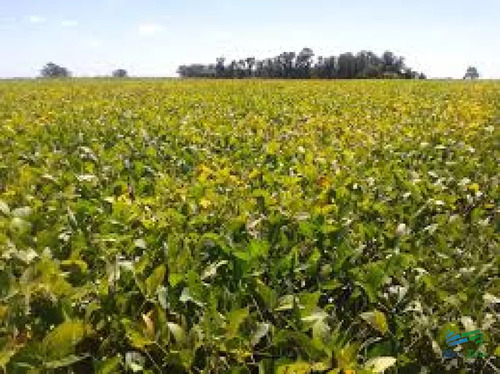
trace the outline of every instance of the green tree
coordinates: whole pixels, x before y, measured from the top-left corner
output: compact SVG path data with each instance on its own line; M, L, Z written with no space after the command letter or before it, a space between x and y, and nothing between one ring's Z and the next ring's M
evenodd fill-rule
M314 61L314 52L309 48L304 48L297 54L293 52L284 52L275 57L257 60L253 57L232 61L227 66L223 57L216 59L216 64L207 65L197 64L179 66L178 72L182 77L215 78L239 78L250 77L287 79L296 78L307 79L311 78L330 79L360 79L364 78L375 79L392 79L399 78L412 79L425 78L425 74L414 71L410 68L405 66L403 57L399 57L388 50L379 56L370 51L361 51L356 54L349 52L343 53L339 56L319 57Z
M225 59L224 57L220 57L216 59L216 63L215 67L216 75L217 78L221 78L225 77Z
M476 67L472 66L469 66L463 78L464 79L476 79L480 76Z
M70 71L66 68L58 65L52 62L49 62L42 68L40 72L42 77L47 78L63 78L68 77L71 75Z
M338 58L338 78L343 79L351 79L355 78L356 74L356 58L351 52L341 54Z
M122 68L118 69L117 69L112 72L112 76L116 78L123 78L128 77L128 72L124 69L120 69Z
M247 72L246 60L244 59L240 59L237 63L237 74L238 78L244 78L244 77Z
M309 48L305 47L300 51L295 60L295 67L296 77L303 78L310 78L310 70L312 63L312 59L314 56L314 52Z
M248 57L246 60L247 65L248 69L248 75L250 78L253 74L253 69L255 65L256 61L255 57Z

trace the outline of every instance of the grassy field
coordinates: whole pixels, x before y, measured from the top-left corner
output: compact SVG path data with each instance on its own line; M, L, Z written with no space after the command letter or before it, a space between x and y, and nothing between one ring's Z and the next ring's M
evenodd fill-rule
M392 373L443 372L494 372L499 363L500 262L499 239L500 82L368 81L211 81L69 80L0 82L0 369L7 373L113 373L117 372L176 373L368 373L384 371ZM475 348L483 358L442 359L447 330L460 333L480 329L484 342L466 342L462 353Z

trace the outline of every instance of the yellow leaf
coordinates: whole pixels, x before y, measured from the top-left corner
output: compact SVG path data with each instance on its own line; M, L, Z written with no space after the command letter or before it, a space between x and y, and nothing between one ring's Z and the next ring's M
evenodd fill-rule
M475 183L473 183L469 185L468 188L470 190L477 193L480 189L480 188L479 184Z
M231 182L235 184L239 184L240 182L240 181L238 177L234 175L230 175L229 178Z
M253 169L250 173L249 175L249 179L253 179L260 175L261 173L261 171L257 169Z
M497 346L494 352L494 353L496 357L500 357L500 346Z
M198 181L203 182L205 182L210 175L212 174L212 170L205 165L201 165L198 170L199 170Z
M385 357L378 357L370 359L365 365L365 369L370 370L375 373L382 373L387 369L392 366L396 363L396 359L393 357L387 356Z
M277 374L310 374L312 371L311 365L307 363L306 363L299 362L291 364L279 366L277 370Z
M331 367L330 364L331 363L323 362L317 362L312 365L311 368L314 371L319 371L323 372L327 370Z
M337 367L341 369L347 370L351 367L355 366L357 353L358 353L358 346L355 344L347 344L341 349L335 353L335 358L337 362Z
M202 207L202 208L206 209L211 206L211 201L205 198L202 198L200 202L200 204Z
M4 305L0 305L0 320L4 320L2 319L6 318L8 311L8 307Z
M142 314L142 317L144 322L146 326L146 332L149 338L154 338L155 332L154 323L152 319L151 318L152 310L146 314Z

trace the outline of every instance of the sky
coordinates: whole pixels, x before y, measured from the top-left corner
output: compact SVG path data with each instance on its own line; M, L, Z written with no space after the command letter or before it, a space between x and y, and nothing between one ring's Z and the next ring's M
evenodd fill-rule
M476 67L483 78L500 78L500 0L263 0L91 0L79 1L57 0L0 0L0 77L36 77L43 65L51 61L66 67L76 76L109 75L115 68L124 68L133 76L175 76L178 65L194 63L215 63L216 57L223 56L230 60L251 57L262 58L273 57L284 51L299 51L304 47L312 48L316 56L331 56L350 51L370 50L380 54L387 49L406 58L407 65L432 77L462 77L470 64Z

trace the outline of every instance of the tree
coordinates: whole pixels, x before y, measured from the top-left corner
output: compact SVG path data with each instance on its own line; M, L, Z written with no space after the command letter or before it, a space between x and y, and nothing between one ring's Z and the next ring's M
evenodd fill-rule
M237 74L238 78L244 78L245 74L247 73L246 60L244 59L240 59L237 63Z
M216 72L216 76L217 78L221 78L225 76L225 59L224 57L220 57L216 59L216 64L215 68Z
M296 57L295 64L296 73L296 77L301 78L310 78L310 70L312 63L312 59L315 53L309 48L305 47L299 53Z
M391 51L387 51L383 53L382 58L385 67L384 71L400 74L403 69L405 68L404 63L404 58L395 56L394 53L390 52Z
M71 75L70 71L66 68L58 65L52 62L48 62L41 70L41 76L45 78L63 78L68 77Z
M184 65L179 67L178 73L183 77L204 78L227 78L231 79L249 77L279 79L308 78L333 79L425 79L425 75L415 71L405 65L404 58L400 57L389 51L380 56L370 51L363 50L355 54L348 52L329 57L321 56L314 60L314 52L309 48L303 48L298 54L294 52L284 52L272 58L257 60L253 57L232 61L227 65L223 57L217 59L215 64L208 65L198 64Z
M123 78L128 77L128 74L126 70L124 69L117 69L112 72L112 76L116 78Z
M296 57L296 53L294 52L285 52L283 54L285 66L285 76L290 78L293 74L293 70L294 62Z
M253 68L256 62L256 59L253 57L248 57L246 60L246 61L248 68L248 75L250 78L253 74Z
M238 63L236 60L232 60L230 64L227 69L227 76L231 78L236 78L237 76L238 67Z
M469 66L463 78L464 79L476 79L480 76L476 67L470 66Z
M338 60L338 78L343 79L351 79L355 78L356 74L356 57L350 52L339 55Z
M177 72L181 77L188 78L216 78L216 65L214 64L207 65L199 64L192 64L190 65L183 65L179 66Z

